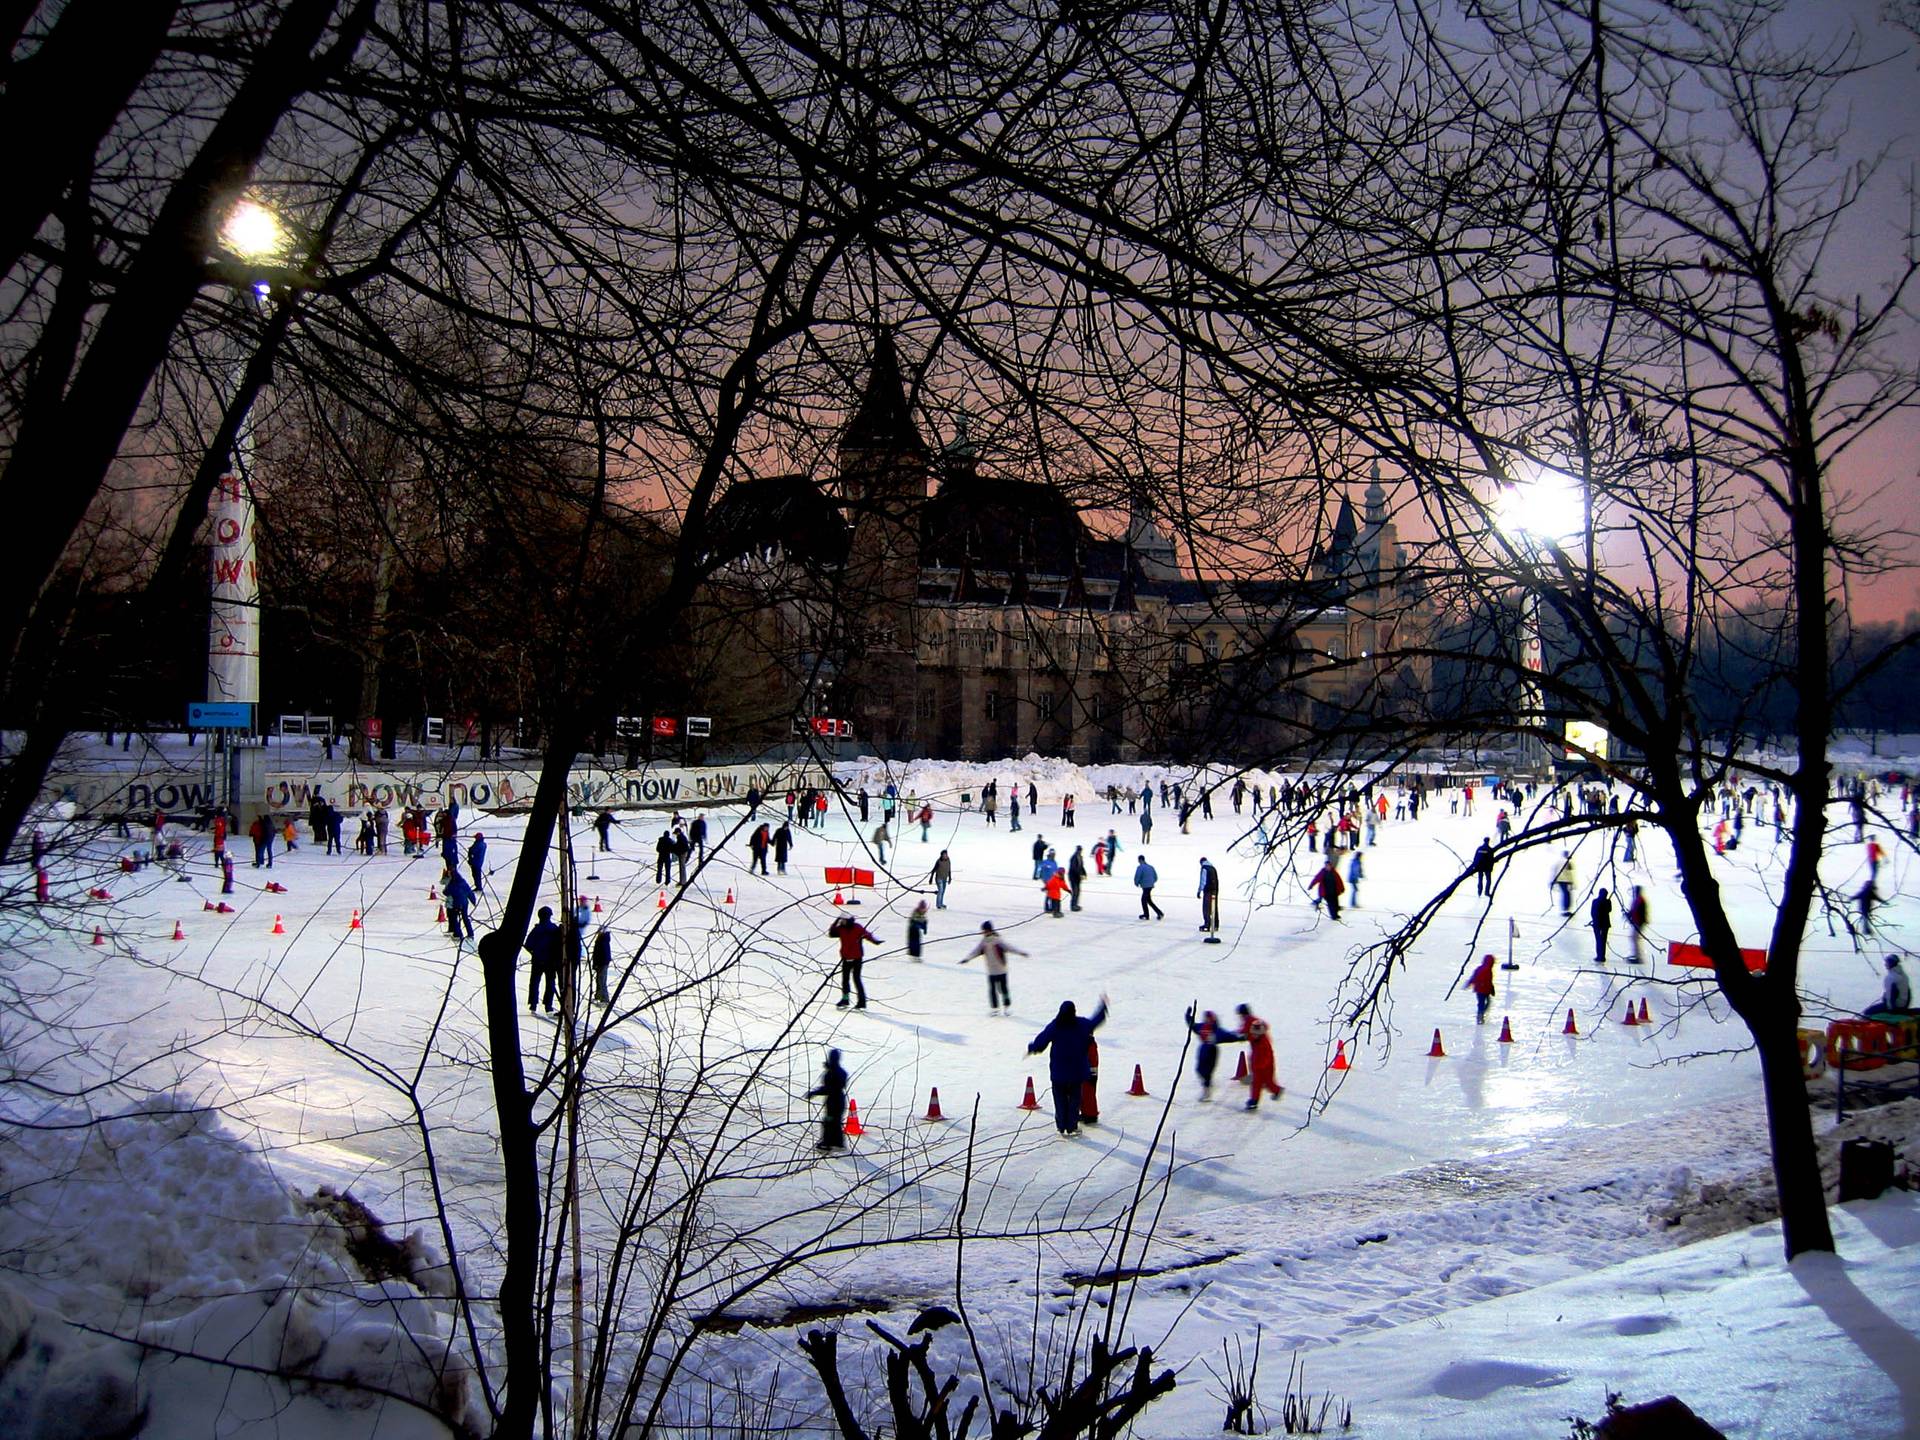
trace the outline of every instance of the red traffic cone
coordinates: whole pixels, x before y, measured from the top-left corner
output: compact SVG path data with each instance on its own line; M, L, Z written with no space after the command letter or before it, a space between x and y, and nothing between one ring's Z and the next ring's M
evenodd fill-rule
M1626 1026L1637 1026L1639 1022L1635 1006L1630 998L1627 1004L1622 1022Z
M180 923L177 919L171 939L174 941L184 941L186 937Z
M1141 1065L1136 1064L1134 1071L1132 1083L1126 1094L1135 1097L1145 1097L1149 1094L1144 1085Z
M1498 1042L1507 1044L1514 1043L1514 1038L1511 1033L1509 1017L1503 1016L1501 1031L1498 1038Z
M1237 1082L1246 1080L1248 1073L1248 1068L1246 1052L1242 1049L1238 1054L1238 1062L1233 1079Z
M1446 1053L1443 1047L1440 1029L1436 1028L1427 1058L1446 1058Z
M1350 1063L1345 1053L1343 1040L1336 1040L1336 1054L1329 1066L1330 1071L1345 1071L1351 1068Z
M937 1086L931 1088L929 1105L923 1120L930 1122L944 1121L945 1117L941 1110Z
M1030 1075L1026 1080L1025 1095L1018 1108L1030 1111L1036 1111L1041 1109L1036 1097L1033 1079Z
M864 1133L864 1127L860 1122L856 1100L849 1099L848 1106L848 1114L843 1127L845 1135L853 1137L858 1137Z
M236 913L235 908L223 901L214 907L217 913L225 915Z
M263 888L266 892L275 894L286 893L285 887L276 881L268 881Z
M733 891L730 886L726 892L724 904L728 905L735 905L735 900Z
M595 895L592 909L592 913L598 914L603 912L602 904L598 895Z
M1639 1024L1644 1025L1649 1025L1653 1023L1649 1012L1647 1000L1643 997L1640 1003L1639 1016Z
M274 918L274 922L271 934L278 935L286 934L281 916L277 913Z
M215 902L203 900L203 913L214 912L216 909Z
M1563 1030L1563 1034L1576 1037L1579 1033L1576 1023L1573 1008L1568 1008L1567 1017Z
M437 891L435 887L430 885L429 892L427 897L429 901L438 901Z
M663 910L667 909L667 904L664 890L660 890L656 909Z
M349 928L351 930L358 930L363 928L360 909L355 908L352 913Z
M102 931L97 927L93 933L91 944L96 947L103 946L107 943Z
M836 889L833 899L833 905L838 906L844 906L845 902L842 892Z
M446 915L444 905L437 906L436 920L435 924L442 924L446 923Z

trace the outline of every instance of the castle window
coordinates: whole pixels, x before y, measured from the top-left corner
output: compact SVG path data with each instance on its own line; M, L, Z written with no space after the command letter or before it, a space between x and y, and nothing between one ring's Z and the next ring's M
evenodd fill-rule
M999 707L997 691L988 690L984 694L984 718L990 721L997 720Z
M935 695L931 689L919 691L917 698L917 710L918 718L923 721L932 721L935 715Z
M1051 721L1054 717L1056 708L1057 698L1053 692L1040 692L1036 699L1040 718L1044 721Z

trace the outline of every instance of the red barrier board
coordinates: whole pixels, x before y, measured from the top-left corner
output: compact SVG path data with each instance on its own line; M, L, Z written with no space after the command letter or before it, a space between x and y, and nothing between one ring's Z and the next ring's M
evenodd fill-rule
M825 876L825 883L831 885L851 885L856 883L855 873L851 867L826 867L824 872Z
M856 886L871 888L875 886L875 871L854 869L852 873L852 877L850 883Z
M1671 965L1712 969L1712 962L1703 947L1695 944L1680 942L1669 942L1668 960ZM1740 952L1747 969L1751 972L1760 973L1767 969L1767 954L1766 950L1743 947Z

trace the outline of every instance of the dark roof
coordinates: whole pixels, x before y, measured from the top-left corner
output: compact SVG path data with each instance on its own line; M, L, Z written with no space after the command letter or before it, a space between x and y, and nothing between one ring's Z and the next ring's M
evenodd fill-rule
M1054 487L1030 482L974 475L947 478L922 510L921 557L922 565L1017 570L1065 576L1084 561L1090 538L1074 505Z
M707 554L722 563L776 549L802 562L833 566L845 563L851 533L833 502L805 475L791 474L736 481L713 505L707 517Z
M870 451L896 454L925 453L925 445L911 417L897 354L890 333L884 329L877 332L873 362L866 392L846 428L841 443L842 450Z

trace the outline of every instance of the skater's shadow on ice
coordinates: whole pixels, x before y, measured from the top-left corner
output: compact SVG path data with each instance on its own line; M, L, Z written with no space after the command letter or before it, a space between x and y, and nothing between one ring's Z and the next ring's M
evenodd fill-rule
M869 1008L862 1014L871 1023L889 1026L910 1033L916 1037L951 1045L964 1045L969 1043L970 1037L959 1033L935 1030L921 1023L895 1018Z

